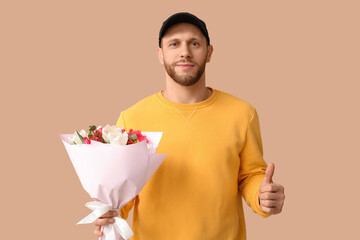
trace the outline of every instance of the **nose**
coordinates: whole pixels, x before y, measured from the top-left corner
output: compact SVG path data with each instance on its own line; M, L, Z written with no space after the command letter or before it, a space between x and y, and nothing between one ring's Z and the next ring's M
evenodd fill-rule
M188 45L189 44L182 44L181 51L181 57L184 58L191 58L191 51Z

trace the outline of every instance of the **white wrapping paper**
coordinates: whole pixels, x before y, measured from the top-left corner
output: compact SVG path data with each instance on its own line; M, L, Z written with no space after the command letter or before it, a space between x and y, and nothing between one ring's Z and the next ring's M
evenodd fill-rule
M150 141L151 145L144 141L134 144L122 146L110 144L104 144L94 141L90 144L71 145L71 141L67 138L73 134L62 134L61 138L81 183L83 187L96 202L88 202L86 206L95 211L79 222L79 224L90 223L109 210L114 209L119 210L130 201L138 194L158 168L168 154L154 154L162 136L162 132L142 132ZM128 239L133 235L131 229L123 218L117 217L115 223L103 229L105 234L101 239L111 240Z

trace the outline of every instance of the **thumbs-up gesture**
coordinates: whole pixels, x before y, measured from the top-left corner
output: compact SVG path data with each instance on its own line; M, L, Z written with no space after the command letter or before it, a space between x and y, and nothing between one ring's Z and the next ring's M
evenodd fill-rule
M273 163L270 163L267 168L265 174L265 176L260 186L259 195L259 199L260 205L263 211L272 214L276 214L281 213L284 202L285 196L284 191L284 187L281 185L273 182L272 178L274 174L275 166Z

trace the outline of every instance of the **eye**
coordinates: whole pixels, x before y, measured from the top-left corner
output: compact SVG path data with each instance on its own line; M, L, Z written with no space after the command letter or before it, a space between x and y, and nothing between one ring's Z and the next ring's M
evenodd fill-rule
M191 45L194 46L199 46L199 43L195 42L192 42Z
M171 43L170 42L169 46L173 47L177 46L177 43L175 42Z

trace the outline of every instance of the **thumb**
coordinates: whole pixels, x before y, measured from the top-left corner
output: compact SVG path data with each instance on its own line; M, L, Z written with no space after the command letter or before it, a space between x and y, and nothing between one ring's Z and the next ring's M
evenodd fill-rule
M269 164L266 170L264 180L263 178L263 183L268 184L273 183L272 178L274 173L275 167L274 163L269 163Z

